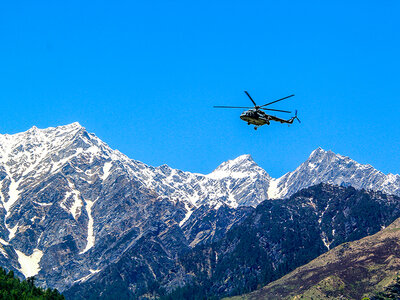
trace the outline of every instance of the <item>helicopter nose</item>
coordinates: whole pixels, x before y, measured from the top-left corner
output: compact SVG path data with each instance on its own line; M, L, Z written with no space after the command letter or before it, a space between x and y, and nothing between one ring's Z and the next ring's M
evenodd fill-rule
M240 119L245 120L248 118L248 112L244 112L240 115Z

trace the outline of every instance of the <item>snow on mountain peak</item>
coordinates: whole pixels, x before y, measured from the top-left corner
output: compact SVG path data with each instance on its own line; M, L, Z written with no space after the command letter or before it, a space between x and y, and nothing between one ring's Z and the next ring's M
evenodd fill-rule
M325 150L320 147L318 147L318 148L311 152L310 156L309 156L308 160L313 161L320 161L327 158L331 159L336 156L341 156L337 154L336 154L330 150Z
M286 174L280 178L271 180L269 192L269 198L281 198L290 196L301 189L320 183L327 183L337 185L352 186L358 189L379 190L391 194L400 194L400 175L386 175L375 169L370 164L361 164L347 157L333 152L329 150L327 151L319 147L311 153L308 159L295 170Z
M326 151L319 147L310 154L309 158L298 168L300 168L306 164L311 165L316 165L325 167L333 165L345 167L342 166L354 167L362 169L375 169L371 165L367 164L361 164L346 156L332 152L331 150Z
M219 166L211 173L206 176L214 179L219 179L227 177L241 178L253 175L262 173L268 176L266 172L260 167L255 163L251 156L251 155L246 154L238 157L232 160L229 160L223 163Z
M14 196L10 196L12 201L2 200L8 211L18 196L19 181L24 177L39 178L55 172L72 160L83 158L91 162L95 159L101 161L95 170L86 171L93 175L98 174L100 179L104 181L110 178L110 174L116 170L128 173L130 178L141 182L143 186L154 191L160 195L173 199L183 200L193 205L224 203L234 207L241 205L249 205L254 206L265 199L283 198L291 195L302 188L323 182L341 185L351 185L357 188L382 189L384 191L400 192L395 186L400 186L400 175L385 175L369 165L362 165L347 157L325 150L320 147L312 151L308 159L295 170L277 179L271 178L266 171L259 166L249 154L241 155L234 159L224 162L208 175L197 174L174 169L166 165L155 168L129 158L117 150L113 150L106 144L93 134L89 133L76 121L75 123L41 130L34 126L28 131L12 135L0 135L0 171L4 172L10 181L8 189Z
M14 134L4 134L7 136L20 136L28 134L37 133L42 133L61 132L65 132L63 133L76 131L80 129L86 129L78 122L74 122L66 125L62 125L54 127L49 127L41 129L34 125L29 129L24 132L22 132Z
M35 126L24 132L11 135L0 135L0 172L4 172L11 182L9 189L13 188L15 191L15 202L18 196L17 193L20 182L29 177L38 179L43 176L47 176L54 173L74 158L80 156L92 157L96 156L100 157L109 158L114 151L110 148L93 134L90 134L77 122L71 124L62 126L39 129ZM7 206L11 207L12 202L7 201ZM115 154L117 156L122 158L122 155Z
M324 154L328 152L320 147L318 147L318 148L312 151L309 157L309 159L314 159L319 157Z

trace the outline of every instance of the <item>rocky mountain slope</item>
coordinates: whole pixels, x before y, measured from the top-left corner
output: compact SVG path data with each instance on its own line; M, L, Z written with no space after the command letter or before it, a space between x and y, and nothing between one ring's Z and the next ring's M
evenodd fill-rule
M147 229L143 226L157 209L162 209L165 222L179 223L185 215L185 207L183 203L162 199L153 191L145 187L133 176L128 164L131 160L113 150L76 123L66 126L44 130L33 128L25 133L1 137L1 201L3 205L1 212L1 247L3 266L13 269L26 277L36 275L37 279L45 286L57 287L61 290L97 272L117 257Z
M374 296L376 292L381 291L395 281L400 269L400 219L396 219L391 225L375 234L353 242L342 244L307 264L298 268L287 275L250 294L232 298L233 299L312 299L361 299L367 296Z
M377 232L400 216L400 198L376 192L359 191L350 187L340 187L321 184L298 192L289 199L279 200L266 200L254 209L250 208L244 219L234 225L218 238L200 243L193 248L179 253L174 263L170 259L168 267L165 262L162 267L152 264L154 283L146 293L158 295L171 293L168 299L180 299L181 291L185 290L194 297L218 297L243 293L276 279L317 257L332 247L341 243L355 240ZM70 299L88 298L91 294L102 295L105 299L114 297L115 287L122 287L127 292L133 285L136 292L138 279L132 274L143 274L147 267L141 266L141 273L133 267L138 252L146 256L150 265L155 258L147 254L150 248L148 244L151 239L147 238L139 246L141 247L123 255L118 262L85 281L72 287L64 294ZM218 210L219 215L215 219L209 215L200 219L211 218L219 221L233 209L225 206ZM132 292L125 297L138 296ZM174 285L183 287L173 290ZM164 269L163 275L156 272ZM185 226L181 229L186 230Z
M177 260L184 253L190 253L194 248L215 243L224 237L226 233L243 222L263 200L291 196L300 189L323 181L399 194L399 175L385 175L369 166L363 166L345 157L320 149L315 150L307 161L294 171L274 180L247 155L225 162L209 175L196 174L173 169L167 166L153 167L131 159L110 147L77 123L69 125L45 129L32 128L25 132L12 135L0 135L0 263L22 277L36 276L38 283L45 287L57 288L62 291L86 282L96 282L107 272L123 272L118 264L126 260L126 274L137 274L136 279L128 280L127 290L137 294L151 290L151 284L156 282L169 291L177 286L190 282L192 275L182 271L182 263ZM315 235L324 251L340 242L331 227Z
M225 205L224 201L236 193L244 200L243 189L248 186L250 201L256 191L253 186L265 173L256 165L248 172L249 178L242 174L241 178L232 179L228 182L236 191L216 192L227 184L226 180L202 177L206 183L200 187L195 174L174 170L166 166L154 168L128 158L117 151L111 149L94 135L89 133L78 124L74 124L42 130L35 128L20 134L0 136L0 198L2 206L0 216L3 221L0 225L0 260L2 265L25 277L36 275L39 283L62 290L78 282L86 280L117 259L151 232L162 233L167 237L170 231L179 233L176 249L169 249L168 254L172 259L177 253L206 239L213 239L214 234L220 235L229 226L235 223L234 216L241 220L241 208L226 217L226 222L210 220L211 225L198 225L195 217L188 219L201 200L209 204L192 215L201 217L209 211L215 217L215 209ZM207 198L193 198L194 193L200 194L207 184L213 185ZM188 183L186 191L179 189L185 179ZM162 247L171 246L169 239L162 240ZM188 225L187 234L181 228L187 220ZM235 185L236 180L243 185ZM170 197L163 196L170 193Z

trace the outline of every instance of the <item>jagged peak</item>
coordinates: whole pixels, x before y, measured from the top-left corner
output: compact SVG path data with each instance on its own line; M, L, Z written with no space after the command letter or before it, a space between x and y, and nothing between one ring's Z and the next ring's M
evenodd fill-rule
M318 148L312 151L309 157L309 159L314 159L319 158L325 156L329 154L333 154L334 153L330 150L324 150L323 148L319 147Z
M255 162L254 161L251 155L249 154L243 154L232 160L230 161L236 162L247 161L251 161Z
M73 123L59 126L55 127L51 127L43 129L39 129L44 133L56 133L56 135L69 134L75 135L76 133L81 132L87 132L85 127L83 127L80 123L76 122Z
M265 170L258 166L258 165L249 154L244 154L234 159L224 162L220 165L211 173L206 176L216 179L220 178L229 177L234 177L236 178L248 176L251 173L259 173L261 172L266 174Z
M55 127L55 129L63 131L70 131L83 130L87 130L78 122L73 122L73 123L65 125L63 125ZM50 126L49 130L51 128Z
M13 134L0 134L0 136L13 137L19 136L27 134L37 134L50 132L55 131L68 132L72 132L77 131L82 129L85 130L85 129L79 122L75 122L73 123L59 126L55 127L39 128L38 127L34 125L29 129L23 132L21 132Z
M72 146L78 148L87 149L91 152L100 152L104 151L108 154L112 153L113 151L108 145L103 142L95 135L87 132L83 126L77 122L69 124L55 127L51 127L40 129L35 126L26 131L10 135L0 135L0 155L3 160L10 156L16 155L24 151L35 152L37 155L57 151ZM17 152L13 152L18 148Z
M307 158L307 162L320 162L325 159L331 160L334 159L351 159L348 157L346 157L336 153L330 150L324 150L323 148L319 147L318 148L311 152L311 153L308 159Z
M35 125L31 127L27 132L34 132L38 130L39 130Z
M246 154L242 155L241 155L234 159L226 161L219 165L214 171L231 168L238 166L249 165L256 165L256 164L251 156L252 155Z
M317 155L320 155L322 153L326 153L327 151L320 147L317 148L311 152L310 157Z
M358 162L347 156L342 155L334 152L330 150L325 150L319 147L313 151L310 155L308 159L295 170L297 171L305 168L312 169L322 166L324 168L335 165L342 165L342 169L346 165L357 169L370 170L375 170L383 174L383 173L375 169L372 165L368 164L362 164Z

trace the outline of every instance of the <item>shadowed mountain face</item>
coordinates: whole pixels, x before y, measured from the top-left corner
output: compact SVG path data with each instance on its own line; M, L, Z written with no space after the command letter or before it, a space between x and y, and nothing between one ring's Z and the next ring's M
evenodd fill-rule
M289 240L298 238L292 232L304 234L307 238L300 237L302 253L294 255L303 263L344 241L351 240L375 232L397 213L392 197L367 192L366 200L358 201L361 210L379 212L373 225L358 218L350 206L345 208L328 198L322 196L327 190L316 196L303 196L302 200L293 200L292 208L286 200L267 201L256 209L268 211L264 217L254 215L256 206L266 199L289 196L301 189L322 181L333 183L398 193L399 175L385 175L369 166L363 166L345 157L319 149L315 150L307 161L294 171L274 180L247 155L225 162L209 175L195 174L174 169L165 165L155 168L130 159L121 153L110 148L93 134L89 133L77 123L40 130L34 127L26 132L12 135L0 135L0 257L1 265L14 271L21 277L36 276L38 283L45 287L57 288L62 291L75 287L85 293L85 285L99 284L104 290L115 283L125 287L128 295L140 295L149 291L171 291L178 286L197 281L197 269L203 262L187 265L191 255L203 247L229 247L223 245L227 232L232 232L245 221L251 225L250 218L257 218L248 236L243 236L243 241L263 235L261 248L273 247L266 252L274 275L278 267L287 271L294 266L283 267L282 262L293 253L283 241L275 240L281 233ZM233 288L221 286L217 294L231 293ZM208 256L208 262L222 258L220 253L213 258ZM272 222L263 224L260 220L267 220L270 214ZM262 281L256 269L256 283ZM211 278L207 273L204 280Z
M379 193L360 191L353 189L322 184L302 191L285 200L266 200L255 209L248 210L245 218L230 228L225 235L213 240L206 240L188 251L183 251L176 257L175 262L168 266L169 273L159 277L156 287L152 291L158 294L163 292L161 288L167 288L166 293L173 291L171 282L189 285L184 288L191 294L200 296L219 297L232 294L238 294L256 289L260 285L276 279L326 252L329 248L344 242L355 240L377 232L383 227L388 225L400 215L400 198ZM109 269L96 275L66 292L67 297L75 299L89 296L92 291L110 298L116 286L127 287L134 283L128 276L133 255L128 258L124 255L113 267L117 270L128 270L126 276L118 276ZM220 220L230 209L221 207L215 220ZM182 289L178 289L172 294L170 299L180 299ZM201 217L198 222L205 222L206 217ZM148 253L142 247L139 253ZM214 219L208 213L208 218ZM152 270L159 270L155 266ZM142 246L148 243L144 241Z
M302 299L345 299L361 299L366 296L374 296L376 292L381 291L387 286L394 282L400 269L400 219L396 219L390 226L375 234L353 242L343 244L322 255L316 259L283 277L252 293L234 298L238 299ZM378 297L375 299L387 299Z

